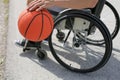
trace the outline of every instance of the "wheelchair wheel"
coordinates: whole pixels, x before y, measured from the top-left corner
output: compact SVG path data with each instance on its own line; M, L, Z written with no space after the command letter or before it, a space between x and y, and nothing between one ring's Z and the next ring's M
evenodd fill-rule
M108 30L104 24L97 18L95 16L91 15L88 13L81 11L80 11L79 15L77 14L72 14L63 16L57 19L56 19L55 23L55 27L52 33L49 38L49 43L50 49L53 55L58 62L64 67L72 71L77 72L84 73L91 72L95 71L99 69L105 65L109 59L111 55L112 49L112 42L110 34ZM101 38L105 41L105 45L103 46L101 46L90 44L87 43L86 40L89 37L94 37L94 39L99 40L99 38ZM88 35L88 31L90 23L94 24L96 28L96 32L100 34L96 34L94 31L92 34ZM56 34L58 31L59 30L65 33L65 36L62 42L57 39ZM62 24L67 20L71 21L71 18L75 18L76 19L74 23L75 24L70 24L63 27ZM78 35L80 32L83 36L84 34L84 38Z
M112 39L114 39L117 35L119 31L120 25L120 20L119 15L117 11L112 4L107 1L106 1L102 11L100 15L100 19L102 20L107 27L110 33ZM102 40L98 40L96 41L89 38L88 37L87 42L93 44L99 44L97 45L102 44L104 44L104 40L100 39ZM110 14L107 13L108 11L109 13Z
M120 24L120 19L119 15L117 11L112 4L107 1L106 0L105 5L101 14L101 18L100 19L105 23L108 28L108 29L110 32L112 39L114 39L118 33L119 32ZM109 10L110 11L109 15L103 13L107 12L105 11L107 10L108 11ZM109 8L110 9L108 9L108 8ZM113 22L114 22L114 23L113 24ZM112 27L113 27L113 28L112 29Z

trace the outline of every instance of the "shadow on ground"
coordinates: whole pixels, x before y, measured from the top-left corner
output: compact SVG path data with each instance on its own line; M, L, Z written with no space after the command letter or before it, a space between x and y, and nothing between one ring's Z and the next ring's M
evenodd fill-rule
M28 58L37 64L41 67L45 68L47 70L52 73L59 78L61 78L63 80L71 80L69 79L74 80L80 80L80 78L84 79L85 80L89 80L87 79L91 80L95 80L93 79L98 80L119 80L120 76L119 78L120 68L120 59L117 58L120 57L120 50L115 48L113 48L113 52L110 59L106 65L97 71L90 73L84 74L72 72L66 69L59 64L55 61L52 59L48 57L44 60L41 60L37 61L35 60L39 58L35 55L35 50L31 50L24 53L21 53L20 56ZM46 45L42 46L45 47L46 51L49 51L49 47ZM108 73L113 73L112 75Z

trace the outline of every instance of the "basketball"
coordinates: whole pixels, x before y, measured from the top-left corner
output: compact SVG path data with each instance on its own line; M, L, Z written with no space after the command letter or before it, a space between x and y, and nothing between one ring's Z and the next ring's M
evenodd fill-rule
M43 9L40 11L34 11L30 12L27 10L22 11L20 15L19 14L18 23L18 29L22 36L26 39L31 41L35 41L36 42L41 41L47 38L48 38L51 33L53 29L54 23L52 16L48 11L47 9Z

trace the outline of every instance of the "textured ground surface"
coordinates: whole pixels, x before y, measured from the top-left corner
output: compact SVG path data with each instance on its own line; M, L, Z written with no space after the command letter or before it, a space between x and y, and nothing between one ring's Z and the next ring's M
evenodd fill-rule
M6 42L7 28L8 28L7 25L7 11L5 10L9 10L6 8L8 8L6 3L5 1L5 4L3 0L0 0L0 80L3 80L4 74L3 76L4 70L4 64L5 60L6 46Z

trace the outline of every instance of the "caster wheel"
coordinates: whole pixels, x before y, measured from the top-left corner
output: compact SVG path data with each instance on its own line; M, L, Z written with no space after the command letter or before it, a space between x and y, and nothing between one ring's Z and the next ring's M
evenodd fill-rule
M26 48L23 48L23 52L25 52L31 49Z
M63 32L58 32L56 35L56 36L60 42L61 41L64 39L65 35Z
M81 42L78 38L77 40L74 36L73 41L74 44L73 44L77 49L80 45Z
M74 43L74 45L77 49L80 45L79 43Z
M36 50L36 53L39 59L42 60L46 58L47 56L47 55L46 51L42 50Z

